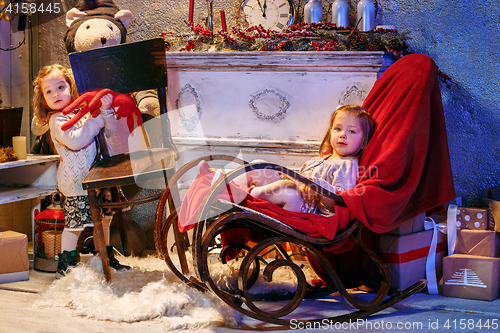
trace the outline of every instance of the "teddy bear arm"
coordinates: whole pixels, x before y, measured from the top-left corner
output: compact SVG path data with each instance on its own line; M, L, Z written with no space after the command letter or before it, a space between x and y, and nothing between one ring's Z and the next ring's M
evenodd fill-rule
M160 115L160 109L157 92L154 88L149 90L139 91L132 94L132 98L134 98L141 113L144 114L148 114L155 117Z

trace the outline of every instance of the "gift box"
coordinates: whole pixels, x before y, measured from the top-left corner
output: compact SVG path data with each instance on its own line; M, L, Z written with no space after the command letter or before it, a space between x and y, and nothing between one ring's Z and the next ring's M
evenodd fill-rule
M483 204L488 207L489 215L489 229L494 230L497 232L500 232L500 189L483 189Z
M489 230L489 225L488 210L484 208L462 207L458 207L456 220L458 228L462 229L485 230Z
M488 204L489 216L489 221L490 229L491 229L497 232L500 232L500 201L494 200L489 200Z
M388 232L389 234L402 235L423 231L424 230L425 214L424 212L416 217L410 220L403 223L403 224L396 228Z
M485 189L487 194L487 196L485 197L498 201L500 201L500 188L492 188L488 189Z
M490 301L499 297L499 288L500 258L495 258L479 256L475 256L460 254L454 254L443 259L443 290L444 296L455 297L479 300L486 300Z
M29 280L29 271L28 248L28 239L27 235L13 231L9 231L0 229L0 283L6 283L27 280Z
M498 257L500 253L500 234L492 230L479 230L457 229L457 238L455 246L455 253L490 257Z
M466 200L466 195L464 194L459 194L452 200L451 200L445 204L445 209L440 212L430 216L436 223L445 222L447 221L447 214L448 208L451 204L456 205L460 207L462 207L466 206L467 201Z
M389 270L391 277L391 287L403 290L420 280L426 278L426 261L429 254L431 242L433 234L433 229L421 232L402 235L381 234L379 241L379 256L386 264ZM436 274L438 282L442 275L442 258L446 255L447 251L446 235L439 232L437 234L437 245L435 258L436 266Z

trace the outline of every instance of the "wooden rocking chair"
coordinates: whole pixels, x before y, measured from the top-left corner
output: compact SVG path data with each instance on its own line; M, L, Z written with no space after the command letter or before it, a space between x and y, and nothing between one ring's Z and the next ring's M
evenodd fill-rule
M211 291L224 302L244 315L275 325L290 326L290 314L299 307L304 298L314 298L336 291L354 308L353 312L330 318L311 317L300 319L300 322L320 322L325 319L334 322L355 321L369 316L393 305L421 290L426 286L426 280L419 281L410 287L389 297L390 277L387 267L363 241L361 231L366 227L377 233L389 231L409 219L423 212L430 214L443 209L443 205L455 196L451 172L442 105L434 61L423 55L405 56L389 68L376 83L363 105L371 111L376 123L376 130L360 162L360 179L356 188L339 194L331 193L293 171L279 165L267 163L251 164L230 156L213 156L201 157L186 164L173 175L159 201L155 224L155 237L157 249L173 272L185 283L200 290ZM280 207L262 209L261 203L232 182L239 175L257 169L273 169L309 186L315 191L338 202L333 219L326 221L317 216L303 219L303 225L288 217ZM338 253L353 240L372 260L380 276L380 284L374 297L369 301L358 300L349 293L335 268L324 254L334 247ZM183 199L194 207L191 213L192 226L181 225L183 232L179 231L179 214L184 220L185 212L178 208L165 217L165 205L178 180L191 169L196 167L200 161L223 160L241 165L211 184L213 173L199 174ZM297 281L297 287L294 294L281 297L273 296L282 306L278 309L267 310L259 306L258 298L248 292L261 272L265 281L271 281L274 270L285 266L293 271ZM218 251L221 262L239 257L238 283L236 288L221 288L214 279L210 271L209 260L214 246L219 243L222 238L222 247ZM287 252L284 243L296 244L304 248L310 261L325 272L322 277L327 285L319 287L313 285L306 279L299 260ZM170 256L167 242L170 229L174 231L180 265L179 269ZM190 227L192 227L191 252L195 278L190 270L185 251ZM273 258L263 258L271 246L279 253ZM261 271L261 264L267 266Z

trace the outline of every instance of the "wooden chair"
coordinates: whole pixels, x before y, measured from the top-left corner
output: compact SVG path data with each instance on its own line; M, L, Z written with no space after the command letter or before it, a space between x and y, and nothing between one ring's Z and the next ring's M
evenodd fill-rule
M328 191L291 170L279 165L267 163L250 164L235 157L219 155L198 158L181 167L170 179L167 187L159 200L155 223L156 245L171 270L188 285L203 291L210 291L227 304L244 315L275 325L290 326L290 315L306 297L315 299L336 290L355 311L330 318L307 317L299 321L320 323L326 319L328 323L352 321L367 317L391 306L421 290L426 286L427 280L420 280L405 290L390 294L391 277L385 264L363 240L362 231L365 226L377 232L386 232L407 220L423 212L434 213L455 196L447 143L443 111L434 61L423 55L406 56L383 74L368 96L364 106L371 110L377 125L374 136L365 151L359 166L364 168L357 186L367 191L355 198L336 194ZM317 233L313 235L293 227L285 215L274 214L273 209L262 210L245 191L232 183L235 178L247 172L260 169L272 169L307 185L313 190L336 201L340 208L335 210L339 228L332 239ZM168 241L171 230L175 232L180 220L187 216L180 208L165 215L165 207L177 181L202 161L225 160L240 165L212 184L213 172L197 176L184 198L194 208L191 244L192 267L196 277L192 273L183 247L177 246L178 266L171 257ZM357 299L349 293L337 269L325 255L327 249L343 245L352 239L373 263L379 273L379 284L375 294L369 301ZM265 281L272 281L273 273L280 267L289 267L296 277L297 287L294 293L283 296L272 295L272 299L280 301L277 309L262 308L258 301L263 299L250 294L249 290L261 273ZM224 264L233 259L239 262L237 286L231 288L219 286L210 269L209 260L215 254ZM306 280L300 260L286 251L285 243L295 244L306 249L308 260L324 270L322 278L327 285L319 287ZM264 258L270 247L278 254L273 258ZM383 168L378 176L373 173L372 166ZM188 236L187 225L183 223L181 231ZM365 198L375 199L376 205L370 204ZM277 213L282 208L276 206ZM362 207L357 212L354 207Z
M113 208L117 217L124 254L129 255L127 236L123 221L122 208L153 201L159 199L159 194L132 201L121 201L119 193L119 187L159 178L164 178L166 184L168 179L173 173L177 150L171 138L166 106L167 69L166 65L164 40L160 38L96 49L84 52L70 54L70 60L78 90L80 94L90 90L108 88L116 92L127 93L150 89L157 89L160 108L160 113L163 143L161 148L153 148L110 156L104 143L103 132L99 136L99 143L103 158L94 165L82 183L83 187L88 193L92 216L98 237L95 241L99 247L106 279L111 281L111 272L103 235L101 209ZM112 195L112 202L106 203L99 200L97 191L104 188L110 188ZM174 202L170 200L172 207Z

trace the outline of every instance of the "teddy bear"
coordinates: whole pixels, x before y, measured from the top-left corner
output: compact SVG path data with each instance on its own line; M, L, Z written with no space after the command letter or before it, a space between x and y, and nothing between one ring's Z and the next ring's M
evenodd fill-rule
M68 53L77 52L81 52L97 48L125 43L127 31L132 19L132 12L128 10L121 10L114 4L112 0L78 0L74 7L67 12L66 17L66 21L67 29L64 38L64 40ZM141 113L154 117L159 115L159 105L156 90L147 90L134 93L132 96L136 101Z
M110 0L79 0L74 7L67 12L66 17L66 22L67 28L64 40L68 53L85 51L100 47L116 45L124 43L126 39L127 29L132 19L132 13L128 10L119 10L117 6Z
M65 33L64 40L68 53L81 52L107 46L112 46L125 43L126 39L127 30L132 20L132 15L131 11L124 9L120 10L112 0L78 0L74 7L66 13L66 24L67 28ZM132 94L142 115L144 123L153 118L158 117L160 113L160 109L156 89L141 91ZM150 142L149 137L143 140L135 139L130 142L131 137L119 137L120 129L120 122L114 136L110 138L110 142L113 149L114 153L122 153L147 148Z

